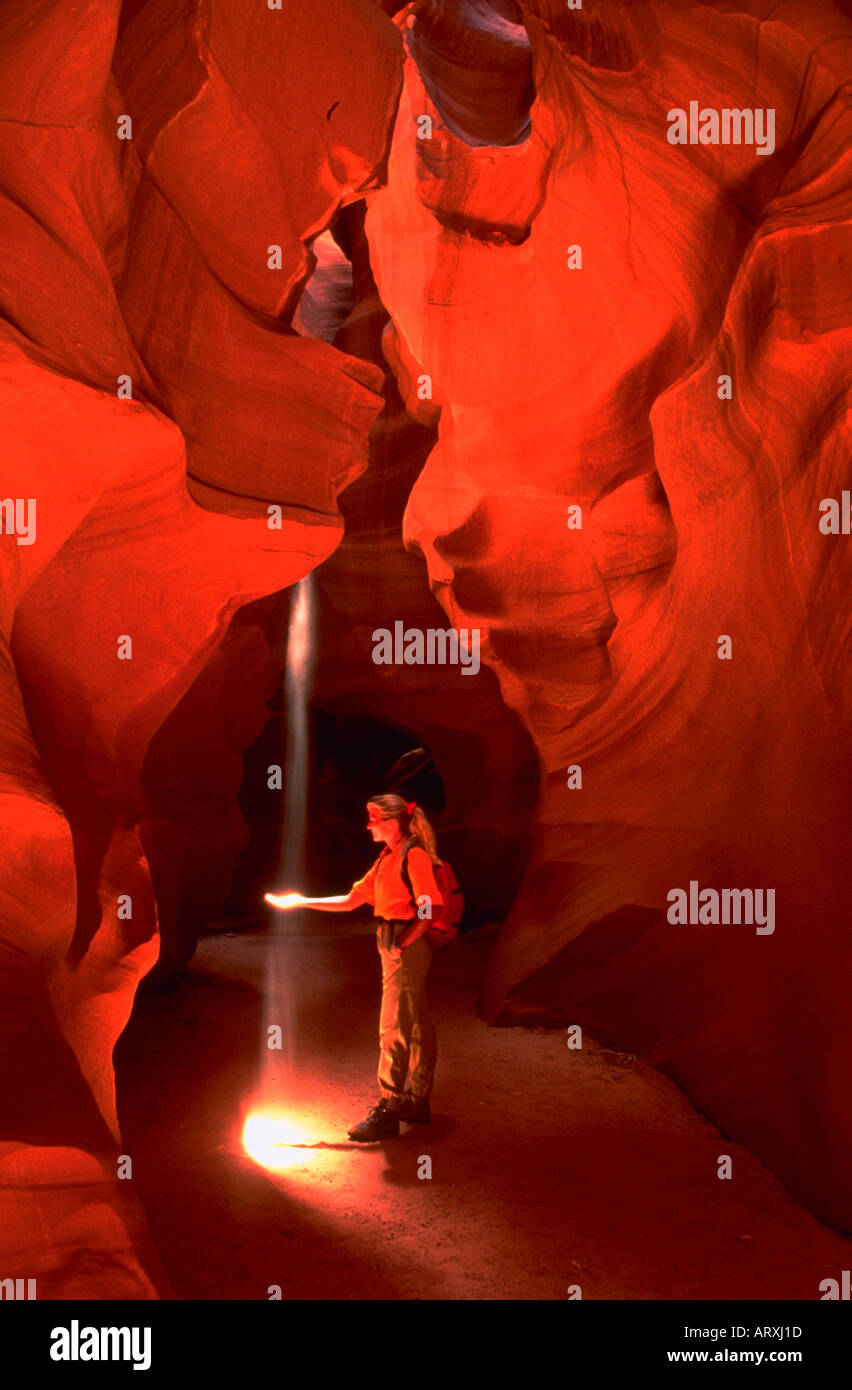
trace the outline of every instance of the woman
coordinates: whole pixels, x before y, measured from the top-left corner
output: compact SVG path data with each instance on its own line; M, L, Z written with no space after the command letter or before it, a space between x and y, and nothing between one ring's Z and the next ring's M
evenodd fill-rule
M434 831L420 807L393 793L375 796L367 803L368 827L374 841L385 845L374 865L345 895L317 900L296 894L266 894L264 899L282 911L302 906L330 912L348 911L367 901L374 906L383 986L380 1023L379 1100L364 1120L349 1130L349 1137L356 1142L368 1142L399 1134L399 1121L430 1123L430 1102L437 1052L435 1029L426 999L425 979L433 953L424 935L443 900L431 866L438 860ZM401 878L405 850L412 893ZM410 1091L404 1088L410 1072Z

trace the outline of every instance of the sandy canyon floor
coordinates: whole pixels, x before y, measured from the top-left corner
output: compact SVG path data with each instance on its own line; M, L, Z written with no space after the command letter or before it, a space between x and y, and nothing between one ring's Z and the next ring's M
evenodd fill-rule
M719 1133L666 1077L631 1056L603 1049L587 1036L581 1052L568 1049L565 1031L489 1028L476 1017L476 994L490 942L467 939L432 962L429 993L438 1028L439 1057L431 1126L403 1126L399 1137L366 1147L349 1143L346 1132L375 1099L380 970L372 929L327 919L276 945L266 929L206 936L178 986L141 996L116 1055L124 1150L133 1157L133 1178L167 1274L163 1296L184 1299L266 1299L275 1284L285 1299L567 1300L576 1285L586 1300L819 1299L819 1282L850 1266L852 1241L827 1229L798 1204L754 1156ZM284 1151L285 1169L269 1172L246 1154L241 1141L243 1123L256 1085L269 1010L263 1001L273 952L284 982L289 1050L277 1101L303 1130L306 1147ZM733 1180L717 1178L718 1155L732 1155ZM423 1155L431 1158L432 1178L421 1178Z

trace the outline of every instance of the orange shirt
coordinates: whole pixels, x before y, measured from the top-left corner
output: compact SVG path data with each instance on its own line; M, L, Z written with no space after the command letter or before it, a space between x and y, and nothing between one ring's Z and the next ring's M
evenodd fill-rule
M373 905L377 916L389 920L407 920L417 916L417 899L426 894L431 899L433 918L442 903L441 894L436 882L431 859L424 849L416 845L408 851L407 867L413 890L414 904L401 875L403 844L394 851L379 857L365 875L352 886L352 892L358 894L362 901Z

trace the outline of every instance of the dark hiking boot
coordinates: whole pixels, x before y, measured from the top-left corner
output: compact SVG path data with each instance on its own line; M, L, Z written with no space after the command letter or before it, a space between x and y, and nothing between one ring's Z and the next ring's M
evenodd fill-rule
M429 1124L431 1120L429 1099L426 1097L414 1095L410 1090L406 1090L403 1097L401 1107L398 1112L398 1118L409 1123Z
M385 1100L380 1100L370 1111L366 1119L348 1130L348 1135L351 1140L361 1143L373 1142L386 1137L393 1137L399 1135L399 1111L390 1108Z

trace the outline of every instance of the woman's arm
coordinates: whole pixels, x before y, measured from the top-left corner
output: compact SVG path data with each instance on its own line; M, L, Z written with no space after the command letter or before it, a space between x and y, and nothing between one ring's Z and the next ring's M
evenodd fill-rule
M297 908L306 908L328 912L342 912L351 910L367 902L373 902L373 886L379 861L377 859L364 876L355 883L347 894L324 898L307 898L298 893L274 894L265 894L265 900L281 911Z
M397 945L400 950L404 949L412 944L418 939L424 935L431 925L431 919L416 919L404 928L397 941Z
M422 918L418 915L400 934L397 944L400 949L405 949L427 932L432 924L432 914L436 915L442 905L442 898L435 878L431 861L425 851L418 846L409 851L408 860L408 868L415 904L423 897L427 897L429 901L429 914Z
M333 912L349 911L362 904L366 900L361 894L353 889L346 895L324 898L307 898L298 893L291 893L280 895L268 893L264 895L265 901L282 911L298 908L309 908L320 911Z

